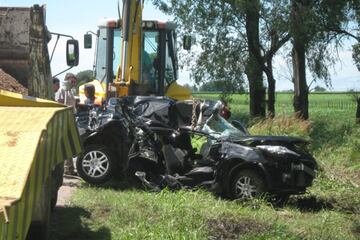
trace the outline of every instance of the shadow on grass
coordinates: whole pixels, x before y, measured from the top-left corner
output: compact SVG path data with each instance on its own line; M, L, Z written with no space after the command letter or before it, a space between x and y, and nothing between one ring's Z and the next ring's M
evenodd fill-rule
M84 182L82 182L81 186L85 188L99 188L117 190L128 190L132 188L132 186L125 180L119 177L119 178L114 177L109 181L103 184L101 184L95 185Z
M330 210L334 209L334 207L332 203L323 199L319 198L315 196L307 196L303 197L297 197L293 199L290 199L287 205L290 206L294 207L298 209L302 212L318 212L324 210Z
M360 220L356 220L353 222L352 231L360 240Z
M101 227L95 230L90 228L86 222L87 219L88 221L91 217L91 213L84 209L79 207L56 207L52 215L51 226L50 239L55 240L110 240L111 236L110 229L103 227Z

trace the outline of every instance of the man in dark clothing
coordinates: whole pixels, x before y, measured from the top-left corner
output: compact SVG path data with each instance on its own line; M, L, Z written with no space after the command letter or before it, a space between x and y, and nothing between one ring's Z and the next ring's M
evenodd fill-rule
M56 92L59 90L60 86L60 81L59 79L55 77L54 79L53 77L53 94L54 92L53 99L54 99Z
M84 87L84 93L87 99L86 99L84 103L87 105L91 105L95 104L95 88L93 84L86 84Z

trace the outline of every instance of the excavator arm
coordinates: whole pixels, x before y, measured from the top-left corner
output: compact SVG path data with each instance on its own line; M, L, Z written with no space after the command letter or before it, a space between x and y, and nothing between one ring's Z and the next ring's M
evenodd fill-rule
M117 79L116 83L119 87L119 96L123 96L127 95L132 94L132 90L135 86L140 84L141 63L142 35L142 18L143 4L142 0L123 0L123 15L121 27L123 36L122 41L121 61L120 66L122 66L118 68Z

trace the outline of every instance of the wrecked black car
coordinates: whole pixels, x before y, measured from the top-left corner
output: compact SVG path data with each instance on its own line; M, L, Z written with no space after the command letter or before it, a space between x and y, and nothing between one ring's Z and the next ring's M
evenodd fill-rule
M111 110L97 115L98 119L89 120L95 128L87 129L84 139L85 153L77 159L77 169L80 176L86 181L93 184L102 184L121 172L131 182L140 183L148 189L160 190L166 187L172 189L201 187L233 199L240 198L249 198L266 193L278 196L285 196L303 193L312 184L317 167L316 160L305 150L308 142L300 138L280 136L250 136L246 129L240 122L236 121L232 124L223 118L220 113L223 106L220 102L195 100L185 101L177 101L164 97L127 97L122 99L113 100Z

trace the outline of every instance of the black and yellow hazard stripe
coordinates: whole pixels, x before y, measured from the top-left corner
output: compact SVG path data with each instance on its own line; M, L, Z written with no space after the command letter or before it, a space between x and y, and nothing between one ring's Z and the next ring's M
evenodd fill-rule
M39 139L34 139L37 143L37 149L34 157L20 198L8 200L7 204L4 204L5 210L0 209L0 240L25 239L30 225L35 207L40 197L43 185L47 180L52 170L66 159L77 155L82 151L80 140L73 116L72 108L58 108L58 110L54 110L54 114L48 122L46 128L42 131ZM1 195L0 197L0 208L2 204Z

